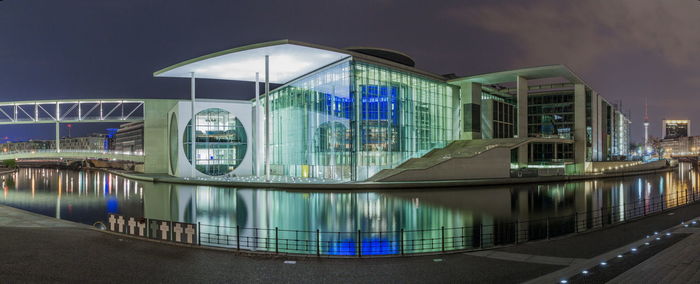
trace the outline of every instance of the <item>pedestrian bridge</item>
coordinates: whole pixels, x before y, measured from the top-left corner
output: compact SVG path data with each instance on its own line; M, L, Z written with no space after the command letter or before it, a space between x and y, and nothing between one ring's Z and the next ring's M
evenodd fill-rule
M125 122L142 121L145 117L145 104L147 100L121 99L88 99L86 100L44 100L30 101L0 102L0 125L15 124L62 123L99 122Z
M178 104L179 100L161 99L67 99L65 100L45 100L0 102L0 125L55 124L55 149L20 152L5 152L0 147L0 160L11 159L107 159L143 163L144 172L151 173L168 173L169 152L167 147L170 121L167 113ZM60 124L101 123L109 122L115 123L139 122L144 121L144 153L121 153L110 151L92 151L65 149L61 148L60 134ZM2 133L0 127L0 136L11 136L6 133Z
M145 160L143 153L132 153L113 151L100 151L78 150L63 150L59 151L53 150L40 150L36 151L16 152L0 152L0 160L19 159L69 159L74 160L97 159L103 159L134 162L137 163L143 163Z

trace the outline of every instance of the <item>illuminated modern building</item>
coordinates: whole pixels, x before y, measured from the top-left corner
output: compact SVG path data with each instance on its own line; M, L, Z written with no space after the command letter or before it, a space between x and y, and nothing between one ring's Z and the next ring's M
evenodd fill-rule
M690 130L690 120L663 120L662 125L662 135L663 139L671 139L683 137L687 137L691 135Z
M700 136L691 136L687 137L680 137L668 139L662 139L660 144L663 152L663 158L671 158L674 156L688 156L693 155L697 156L700 151Z
M181 176L225 175L290 176L355 181L367 180L382 172L424 165L423 175L428 175L433 161L461 163L450 170L460 177L494 177L508 176L512 167L547 166L571 168L571 172L584 172L590 162L610 160L628 155L630 120L565 66L557 65L523 69L473 76L438 75L415 68L414 60L402 53L385 49L359 47L340 49L287 40L281 40L235 48L185 61L156 72L154 76L189 78L192 84L192 99L195 103L181 101L169 111L170 147L170 174ZM256 82L256 98L250 101L200 100L195 98L195 79L214 79ZM481 164L482 170L461 167L488 153L497 148L504 149ZM447 146L457 140L470 142L462 150ZM265 90L261 95L259 91L261 81L266 81ZM270 91L270 83L279 86ZM196 122L193 130L189 121ZM191 161L194 152L195 167Z

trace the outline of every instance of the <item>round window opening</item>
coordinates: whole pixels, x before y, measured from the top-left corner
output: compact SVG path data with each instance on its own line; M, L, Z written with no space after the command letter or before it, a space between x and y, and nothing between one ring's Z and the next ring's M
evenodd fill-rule
M237 168L243 160L245 156L247 147L247 137L243 126L236 116L229 112L222 109L214 108L209 108L198 113L195 117L195 168L200 172L212 176L218 176L228 174ZM189 162L192 163L192 143L191 134L192 120L186 125L183 141L183 145L184 151Z

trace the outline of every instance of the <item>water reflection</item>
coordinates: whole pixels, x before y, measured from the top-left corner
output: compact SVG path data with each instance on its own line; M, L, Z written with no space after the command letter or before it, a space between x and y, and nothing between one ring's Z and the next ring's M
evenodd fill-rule
M657 174L576 182L459 189L431 189L419 191L325 192L207 187L139 182L100 172L45 169L22 169L16 173L2 177L3 194L0 203L54 217L89 224L99 221L106 222L109 212L132 217L204 224L209 232L238 229L237 234L254 238L270 236L275 228L279 228L278 235L299 238L300 231L308 235L319 229L319 234L335 234L323 238L336 240L322 249L331 254L355 254L358 249L370 255L377 246L381 252L398 253L399 238L436 238L436 234L448 235L453 243L464 247L513 242L584 230L637 217L666 208L685 204L695 199L699 192L697 188L698 172L688 164L681 164L677 170ZM350 244L353 239L362 239L361 248ZM248 247L265 247L256 242ZM427 233L419 230L435 229ZM408 233L399 234L402 229Z

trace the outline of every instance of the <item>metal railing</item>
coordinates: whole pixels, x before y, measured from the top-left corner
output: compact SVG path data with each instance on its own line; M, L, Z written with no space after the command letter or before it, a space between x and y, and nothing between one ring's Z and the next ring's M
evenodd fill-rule
M142 152L116 151L104 150L92 150L70 149L62 149L58 151L54 149L38 149L34 150L30 150L10 151L5 152L0 150L0 157L4 155L30 154L43 153L77 153L84 154L82 153L94 154L113 155L136 156L142 156L145 154Z
M401 229L384 231L365 231L323 232L319 230L288 230L276 228L247 228L236 226L197 224L198 245L219 247L276 254L292 254L326 256L352 256L356 257L388 255L402 255L428 253L437 253L460 250L466 251L513 245L529 241L542 240L595 230L662 212L668 209L697 202L700 196L694 191L642 199L621 205L567 215L528 220L514 220L492 224L458 227L444 227L416 230Z

